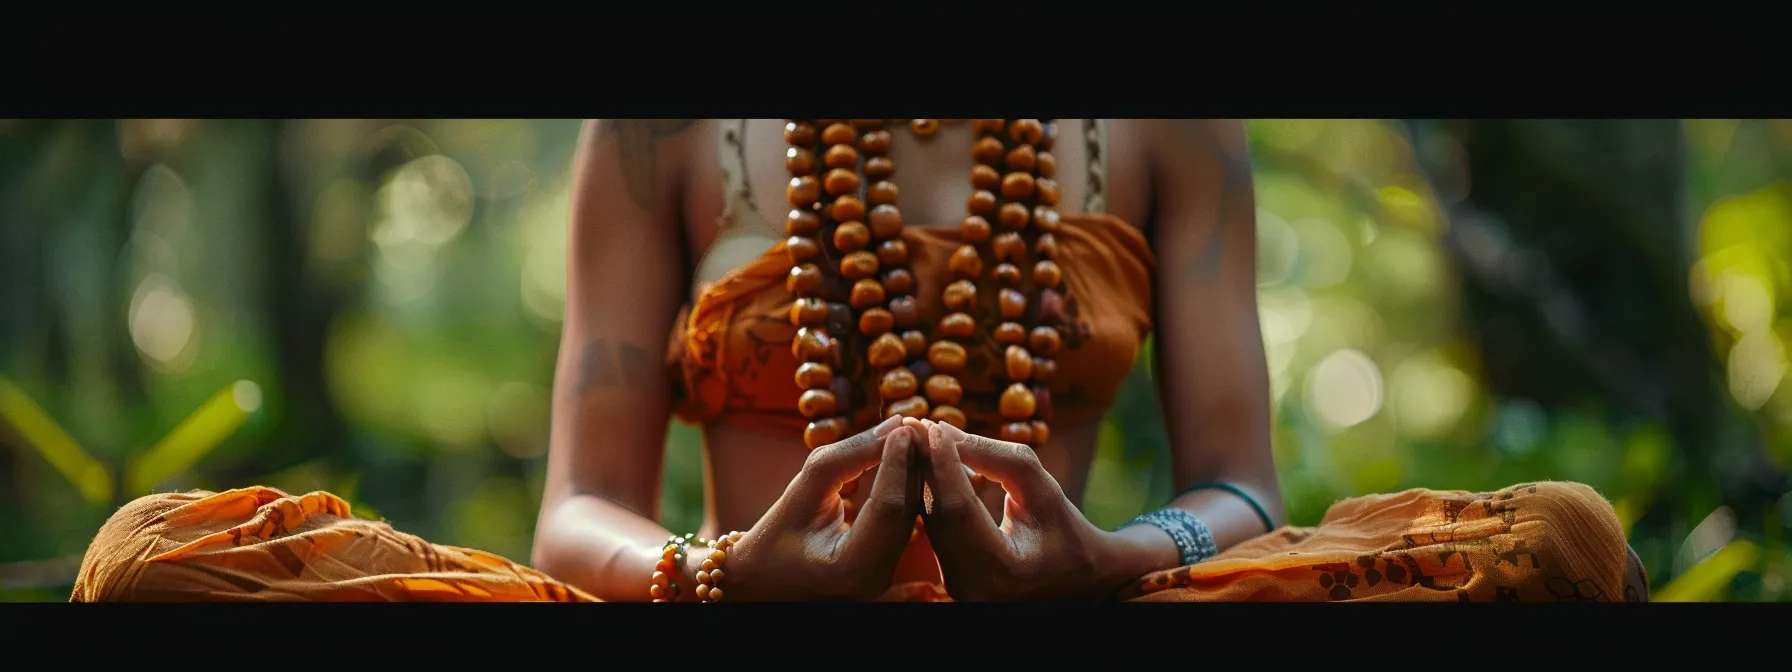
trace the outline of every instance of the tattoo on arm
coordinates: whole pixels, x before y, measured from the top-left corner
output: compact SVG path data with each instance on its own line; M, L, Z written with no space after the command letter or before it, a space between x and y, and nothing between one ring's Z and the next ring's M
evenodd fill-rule
M645 211L652 211L657 202L657 149L660 142L695 125L696 119L609 119L600 123L603 137L615 136L618 140L620 164L632 198L637 205Z
M608 340L596 339L587 343L581 351L577 389L581 396L597 388L613 388L621 386L640 387L648 381L652 374L653 369L649 350L627 343L618 343L613 347Z
M1218 207L1207 240L1189 263L1188 270L1204 281L1212 281L1219 273L1223 256L1223 243L1227 229L1254 215L1252 169L1247 148L1230 146L1221 138L1231 120L1185 119L1180 121L1181 149L1197 156L1211 157L1217 164L1217 176L1219 180Z

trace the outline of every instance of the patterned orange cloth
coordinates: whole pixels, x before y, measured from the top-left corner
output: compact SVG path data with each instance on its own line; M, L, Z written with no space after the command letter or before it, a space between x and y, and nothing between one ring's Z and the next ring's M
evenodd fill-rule
M1148 575L1118 598L1129 601L1634 601L1647 598L1647 581L1629 551L1610 505L1585 485L1545 482L1478 494L1421 490L1349 499L1334 506L1317 528L1285 528L1240 545L1207 562ZM70 601L356 601L579 602L596 600L581 590L503 558L476 550L432 544L382 523L352 518L347 503L323 491L292 497L271 488L255 487L216 493L153 494L126 505L103 526L88 551ZM942 586L904 583L885 592L884 601L950 602Z
M324 491L294 497L267 487L251 487L218 493L198 492L149 495L125 505L104 524L87 551L71 597L72 602L137 601L289 601L356 602L443 601L451 602L596 601L583 591L501 557L482 551L432 544L383 523L353 518L348 503Z

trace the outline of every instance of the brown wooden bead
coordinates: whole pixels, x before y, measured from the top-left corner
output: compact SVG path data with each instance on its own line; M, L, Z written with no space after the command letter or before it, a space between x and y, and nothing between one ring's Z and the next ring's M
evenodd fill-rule
M885 271L881 279L887 292L892 295L907 295L912 293L914 288L914 276L908 270L901 268L890 268Z
M1024 343L1027 337L1025 327L1015 322L1003 322L994 330L993 337L999 344L1014 345Z
M1014 420L1023 420L1032 418L1036 408L1035 398L1031 391L1026 385L1019 383L1014 383L1005 388L1000 398L999 407L1000 412L1004 417Z
M1054 180L1047 178L1040 178L1035 180L1038 204L1046 206L1055 206L1059 203L1060 193L1059 187Z
M938 371L945 374L955 374L963 370L967 359L967 352L964 346L952 341L940 340L930 345L927 353L927 361Z
M821 193L820 183L812 176L806 175L792 178L787 187L787 202L794 207L807 207L812 205L820 199Z
M710 596L713 589L709 584L705 584L699 583L696 588L695 591L700 600L706 602L710 601Z
M821 218L815 213L807 209L794 209L787 213L786 226L786 234L792 236L813 236L818 232L821 226Z
M1048 326L1034 327L1029 336L1029 350L1044 356L1052 356L1057 353L1061 344L1061 336L1056 328Z
M1006 286L1014 286L1019 284L1021 279L1021 275L1018 267L1011 263L1001 263L997 265L992 273L992 277L998 284Z
M1062 280L1062 270L1055 262L1048 260L1041 260L1035 263L1033 270L1033 279L1039 286L1047 288L1057 288Z
M828 194L835 196L839 196L847 194L856 194L861 184L860 178L856 172L836 168L828 172L824 180L824 186Z
M902 219L900 211L896 206L887 204L878 205L872 209L868 218L871 228L871 233L881 239L893 238L899 235L902 229Z
M811 449L833 444L844 438L847 425L843 418L828 418L808 423L804 433L805 444Z
M981 274L982 268L982 259L976 248L969 245L965 245L958 248L950 258L948 262L949 268L961 278L975 278Z
M859 148L869 155L874 156L881 156L888 153L892 144L893 137L888 130L878 129L867 133L859 139Z
M1017 202L1010 202L1001 206L998 216L998 220L1005 229L1017 231L1025 228L1029 220L1028 210L1025 205Z
M858 166L859 156L858 151L848 144L837 144L828 148L824 156L825 165L833 169L855 170Z
M995 236L991 244L991 251L997 260L1003 262L1014 262L1024 258L1026 251L1026 243L1019 233L1013 232L1004 232Z
M1054 148L1056 140L1058 136L1058 124L1054 121L1048 121L1043 124L1043 131L1039 142L1035 143L1041 150L1050 150Z
M800 298L793 302L790 311L790 319L793 326L815 326L825 323L828 316L828 307L822 299L815 297Z
M1054 378L1057 371L1057 366L1055 360L1048 358L1039 357L1035 356L1033 362L1033 373L1032 378L1035 382L1042 383L1048 383Z
M867 361L877 368L889 368L900 364L908 357L908 352L901 338L892 333L886 332L876 338L867 350Z
M963 430L967 425L967 419L964 413L955 407L947 405L948 406L937 406L929 413L929 418L937 422L942 422Z
M1062 294L1054 289L1044 289L1039 292L1038 303L1038 310L1034 318L1035 323L1048 325L1061 323L1064 317L1064 302Z
M876 207L893 204L898 200L899 189L895 183L885 180L880 180L873 183L867 190L867 198L869 203L874 206L874 213Z
M655 568L655 572L665 572L669 573L674 570L674 566L671 562L663 558L656 563Z
M991 231L990 225L984 217L974 215L966 218L961 224L961 238L964 242L974 244L982 242L989 238Z
M1056 259L1059 253L1058 243L1054 235L1050 233L1044 233L1037 238L1034 244L1034 251L1040 257L1046 259Z
M978 164L971 169L971 183L975 189L995 191L1001 183L1003 177L993 166Z
M1018 320L1025 314L1027 306L1027 299L1025 295L1013 288L1002 288L998 294L998 304L1001 316L1007 320Z
M793 176L809 175L815 171L814 153L805 147L789 147L786 153L786 164L787 172Z
M1061 224L1060 213L1054 208L1043 205L1033 207L1033 222L1037 228L1044 232L1055 232L1059 229Z
M792 342L792 353L799 361L822 361L829 353L834 343L823 330L808 327L798 328Z
M822 132L822 143L829 145L853 144L858 138L858 133L850 124L842 123L833 123L825 127Z
M1005 155L1005 147L1000 139L993 137L985 137L980 139L973 145L972 156L977 162L993 166L998 165L1003 159Z
M842 375L834 378L829 388L837 400L841 415L850 415L852 409L862 402L864 394L853 378Z
M942 293L943 302L947 309L955 311L963 311L970 310L976 303L976 286L971 280L958 280L949 284Z
M856 322L853 310L850 306L838 303L829 303L829 315L826 328L829 335L842 335L850 333Z
M872 336L876 336L889 332L894 326L894 317L886 308L874 308L864 311L859 317L859 328L861 333Z
M857 282L863 282L877 274L880 264L878 256L872 252L860 250L848 254L840 261L840 272L842 276ZM857 283L853 290L857 292Z
M814 238L802 236L791 236L786 241L786 252L793 265L798 265L815 259L821 255L821 246Z
M1003 441L1032 446L1034 437L1030 423L1024 422L1010 422L1002 425L998 433L998 438Z
M1037 154L1036 163L1036 171L1040 177L1051 178L1055 177L1057 165L1055 155L1049 152L1042 151Z
M799 389L807 389L824 388L830 385L833 379L832 369L824 363L816 362L804 362L796 369L795 380Z
M875 180L885 180L892 176L895 171L894 161L887 157L879 156L870 158L865 161L863 171L866 177Z
M1035 398L1035 419L1049 422L1052 418L1054 410L1051 399L1051 393L1049 387L1035 384L1031 388Z
M919 387L919 382L910 370L904 367L899 366L886 371L879 382L879 393L886 399L901 399L915 395Z
M821 271L815 264L803 264L792 268L787 278L787 289L793 294L800 296L814 296L822 286L823 276Z
M1044 134L1043 124L1037 119L1019 119L1008 125L1008 133L1011 140L1016 143L1029 145L1038 143Z
M986 216L993 214L997 209L998 201L993 192L986 190L975 190L968 200L967 208L971 214Z
M784 131L784 138L789 145L806 146L815 144L816 134L815 127L809 123L798 121L791 121L786 124Z
M908 250L905 242L898 238L893 238L884 241L878 245L877 257L883 264L892 266L904 263L908 257Z
M917 396L912 396L890 404L886 411L885 416L900 415L919 419L927 416L930 406L924 398Z
M941 333L948 337L955 338L967 338L975 332L976 322L969 314L961 312L954 312L942 318L939 327Z
M1006 120L1002 119L972 119L972 126L973 130L978 136L993 135L1001 133L1005 125Z
M1037 156L1033 147L1028 145L1021 145L1009 150L1004 163L1009 171L1030 172L1035 168L1037 161Z
M1013 172L1004 177L1002 183L1002 194L1005 199L1014 200L1024 199L1032 195L1035 185L1035 180L1031 174L1024 172Z
M911 357L919 357L926 351L928 344L928 340L926 334L919 330L911 330L903 331L900 335L906 351Z
M925 385L925 393L928 399L938 405L955 405L963 398L963 386L956 377L942 374L936 374L927 379Z
M665 599L667 588L658 584L650 585L650 597L656 602L660 602L665 601Z
M882 284L874 279L868 277L855 282L849 296L849 303L855 308L863 310L883 304L886 297Z
M853 195L843 195L836 199L831 206L830 214L836 222L846 222L862 220L866 212L865 203Z
M1005 351L1005 371L1010 381L1019 382L1027 381L1032 376L1032 366L1033 360L1031 355L1025 348L1018 345L1011 345Z
M926 119L915 119L910 122L911 129L918 135L924 137L931 136L938 130L939 126L938 120Z
M1042 446L1048 444L1050 435L1048 422L1035 420L1029 423L1033 433L1031 445Z
M837 401L835 395L830 391L823 389L808 389L801 394L798 401L798 408L805 418L812 418L832 416L837 409Z
M919 323L918 309L914 299L909 296L901 296L891 300L888 307L895 319L896 327L901 328L911 328Z
M850 252L865 249L871 241L871 231L862 223L855 221L848 221L835 228L832 238L835 247L843 251Z

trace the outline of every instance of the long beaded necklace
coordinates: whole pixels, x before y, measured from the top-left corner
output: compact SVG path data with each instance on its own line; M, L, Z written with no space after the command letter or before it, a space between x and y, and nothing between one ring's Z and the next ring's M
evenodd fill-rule
M863 361L875 369L880 417L902 415L945 422L970 432L961 404L966 390L958 377L980 335L1004 346L1001 371L1006 384L999 397L997 438L1036 447L1048 441L1051 404L1047 383L1055 371L1063 314L1062 269L1056 264L1059 188L1054 180L1056 124L1048 119L971 119L975 137L968 213L960 225L961 245L947 260L955 279L944 288L942 298L947 314L929 331L919 323L900 210L887 126L905 124L920 137L932 136L943 120L879 120L789 120L785 127L788 203L786 248L793 264L786 286L796 297L789 316L797 330L791 349L801 363L794 378L801 391L797 408L808 420L803 439L811 449L841 440L854 429L849 418L861 395L842 344L854 329L868 340ZM979 290L993 281L997 318L979 328ZM1031 259L1031 273L1024 277L1020 267Z

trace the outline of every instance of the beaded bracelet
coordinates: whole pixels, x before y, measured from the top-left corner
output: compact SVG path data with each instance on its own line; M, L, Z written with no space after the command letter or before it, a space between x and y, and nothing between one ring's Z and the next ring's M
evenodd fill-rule
M720 602L724 596L721 586L724 576L723 566L727 558L727 553L745 534L739 531L733 531L711 544L712 548L709 555L701 565L696 577L699 584L695 590L701 602Z
M1159 528L1171 537L1178 550L1182 566L1192 566L1218 554L1216 543L1209 528L1193 514L1177 508L1166 508L1135 517L1123 527L1146 524Z
M693 541L707 545L708 541L696 538L694 534L687 534L681 537L676 535L671 536L663 547L661 559L656 563L650 586L650 595L653 602L671 602L676 600L682 592L677 582L679 575L678 569L687 555L689 547Z

